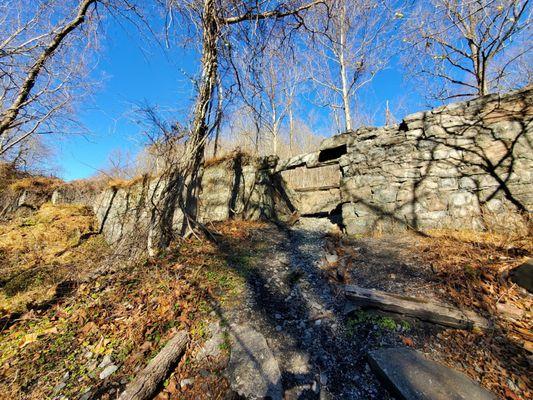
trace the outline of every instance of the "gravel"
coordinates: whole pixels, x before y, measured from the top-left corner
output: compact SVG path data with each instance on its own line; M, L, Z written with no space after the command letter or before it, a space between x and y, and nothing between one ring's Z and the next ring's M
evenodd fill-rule
M347 333L345 317L342 312L345 303L319 267L326 257L323 220L305 219L287 231L272 226L259 233L263 241L268 243L266 253L248 278L247 289L239 306L226 310L224 316L230 324L248 324L264 336L279 365L285 399L392 399L390 395L373 374L365 369L365 354L368 349L378 347L387 341L387 335L381 335L377 329L356 337Z

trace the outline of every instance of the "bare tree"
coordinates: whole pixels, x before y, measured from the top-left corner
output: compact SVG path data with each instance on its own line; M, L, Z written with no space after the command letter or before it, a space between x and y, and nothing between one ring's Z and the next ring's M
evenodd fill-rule
M3 2L0 6L0 156L6 157L8 152L13 151L18 154L16 147L24 144L31 136L56 132L61 129L58 118L63 117L65 121L70 120L68 109L74 97L81 97L85 84L84 80L85 72L82 54L90 43L90 37L94 27L91 23L98 0L81 0L73 7L57 0L42 2L24 0Z
M185 146L186 157L175 170L169 172L165 185L159 200L159 212L154 213L151 225L151 235L149 249L152 254L158 250L167 247L172 237L172 220L175 207L179 206L184 215L183 234L187 227L197 223L197 201L200 188L202 167L208 137L215 127L217 105L213 104L217 85L220 81L220 64L231 65L232 43L232 27L238 26L242 29L252 29L268 21L277 21L293 19L296 27L302 24L302 14L325 0L316 0L303 4L299 1L286 1L264 2L237 0L170 0L168 4L170 12L168 20L173 20L177 15L193 31L201 35L201 66L200 77L196 83L197 93L191 124Z
M298 56L294 54L293 48L290 44L270 35L259 56L243 47L240 62L240 68L243 72L241 76L242 88L241 92L243 101L251 112L255 124L271 145L269 153L279 155L279 149L283 125L288 122L289 150L292 149L294 134L294 110L299 88L303 82L303 66L299 63Z
M315 13L313 26L315 31L324 33L311 35L308 56L310 77L314 87L319 89L319 105L329 107L339 130L350 131L354 129L353 116L353 108L357 92L372 80L376 74L386 66L391 53L389 45L396 23L391 3L375 0L332 0L328 16L323 13Z
M530 71L532 50L529 0L431 0L422 4L414 13L408 24L406 36L404 40L412 46L405 61L410 71L436 84L430 95L439 100L445 100L462 97L482 96L493 91L514 88L528 83L530 72L520 75L516 67L528 56Z

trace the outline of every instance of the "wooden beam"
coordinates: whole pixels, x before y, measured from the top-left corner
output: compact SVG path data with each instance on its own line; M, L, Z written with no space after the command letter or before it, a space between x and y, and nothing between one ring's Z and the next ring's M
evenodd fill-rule
M426 321L450 327L461 329L484 328L488 328L489 324L487 320L471 311L464 311L451 306L422 299L404 296L373 289L362 288L354 285L346 285L344 288L346 297L358 305L365 307L377 308L384 311L397 313L414 317Z

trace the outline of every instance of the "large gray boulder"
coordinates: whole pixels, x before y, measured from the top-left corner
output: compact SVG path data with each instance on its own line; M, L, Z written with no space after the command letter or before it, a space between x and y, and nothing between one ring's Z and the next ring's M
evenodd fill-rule
M232 326L229 331L231 342L231 351L230 360L226 372L231 388L241 396L251 400L268 398L272 400L280 400L284 397L281 382L281 375L278 364L263 335L248 326Z
M406 348L392 348L370 351L368 356L370 365L376 373L391 389L400 399L407 400L496 400L495 396L481 387L465 375L440 364L427 359L418 351Z

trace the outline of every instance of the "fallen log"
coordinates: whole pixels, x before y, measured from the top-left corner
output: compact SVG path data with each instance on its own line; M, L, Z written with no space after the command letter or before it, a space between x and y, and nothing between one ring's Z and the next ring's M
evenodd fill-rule
M189 340L187 332L181 331L175 335L135 378L126 388L124 392L120 395L119 400L144 400L152 398L160 384L167 376L170 370L177 362L183 353Z
M430 301L418 298L409 297L373 289L362 288L354 285L344 285L345 294L348 299L360 306L375 308L385 311L397 313L414 317L426 321L449 327L461 329L483 328L487 328L489 325L488 321L484 318L471 311L464 311L451 306Z

